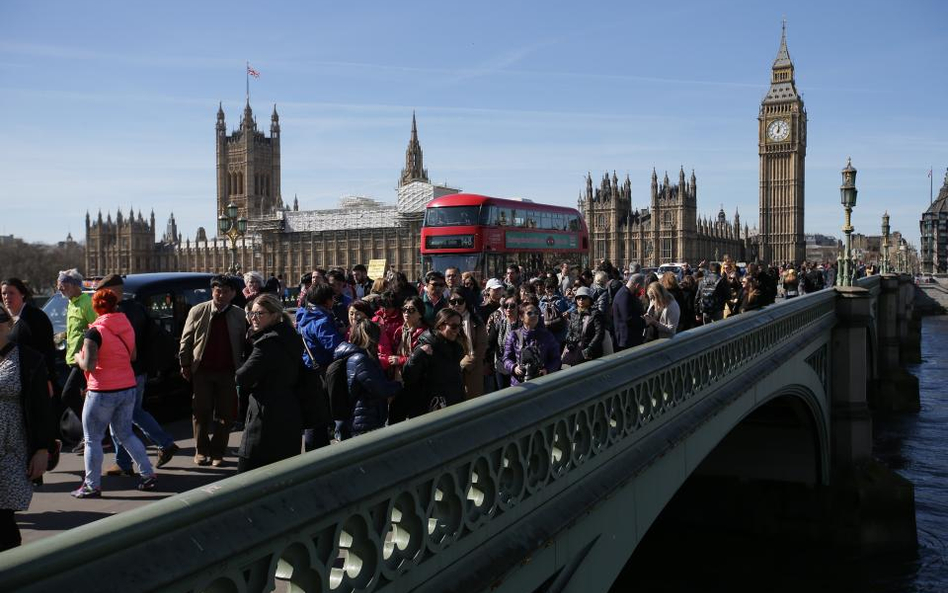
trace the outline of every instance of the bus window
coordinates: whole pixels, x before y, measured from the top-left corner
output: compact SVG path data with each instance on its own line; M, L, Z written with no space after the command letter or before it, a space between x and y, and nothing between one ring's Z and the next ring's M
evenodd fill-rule
M482 207L480 225L495 226L498 224L498 210L497 206L486 206Z
M452 206L450 207L427 208L426 213L425 226L432 227L459 226L478 224L479 216L479 206Z

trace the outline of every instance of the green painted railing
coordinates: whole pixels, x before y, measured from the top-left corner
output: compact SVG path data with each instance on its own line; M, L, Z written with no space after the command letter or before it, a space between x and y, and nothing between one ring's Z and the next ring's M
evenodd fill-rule
M833 329L836 291L825 290L600 359L468 402L191 491L0 554L0 591L190 591L235 592L271 590L275 578L286 579L292 591L407 591L428 583L472 554L490 550L485 544L562 494L584 488L583 480L619 453L643 445L654 431L690 410L721 385L734 380L753 364L772 359L804 336ZM523 533L523 555L543 545L543 535ZM497 558L499 569L521 558ZM469 575L482 581L491 575Z

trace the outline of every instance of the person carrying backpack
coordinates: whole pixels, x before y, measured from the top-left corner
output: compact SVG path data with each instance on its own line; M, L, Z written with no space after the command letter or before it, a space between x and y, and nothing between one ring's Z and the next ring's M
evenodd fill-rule
M707 273L699 283L696 295L695 310L701 315L703 325L723 319L724 307L729 295L729 290L727 282L721 275L721 266L719 262L712 262Z
M350 329L350 341L341 343L336 349L334 365L337 361L345 360L345 386L347 394L348 417L337 424L337 439L342 440L383 427L387 421L388 399L396 396L401 389L401 383L387 379L378 359L378 343L381 337L381 330L377 324L368 320L363 320ZM339 390L341 386L337 378L340 367L333 368L331 364L327 374L327 382L330 386L330 397L334 404L341 402ZM338 407L333 412L337 419L344 414Z

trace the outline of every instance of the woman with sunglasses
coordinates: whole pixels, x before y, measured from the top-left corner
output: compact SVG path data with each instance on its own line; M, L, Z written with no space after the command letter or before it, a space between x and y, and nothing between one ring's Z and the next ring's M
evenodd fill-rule
M395 336L394 347L394 352L388 359L389 368L393 370L396 379L402 378L405 366L418 345L419 339L426 329L423 317L424 303L420 297L414 296L405 300L401 308L403 322ZM389 406L389 423L397 422L424 413L427 402L421 401L422 398L412 398L413 394L405 390L400 397L393 399Z
M504 351L504 368L510 374L512 386L561 369L561 362L559 344L553 334L540 324L540 308L532 303L525 303L520 308L521 327L510 332L506 340Z
M461 315L465 337L462 343L465 349L465 355L460 363L465 383L465 393L467 400L483 395L484 358L487 348L487 335L486 328L483 322L467 305L466 290L456 289L451 292L448 301L449 307Z
M488 351L485 358L493 367L493 375L495 391L511 386L510 372L505 368L504 359L505 347L508 335L513 331L520 327L520 320L518 314L519 303L516 296L508 296L502 300L501 308L494 312L488 320Z
M415 416L427 411L462 402L465 398L464 393L464 379L462 375L460 363L465 354L462 316L452 308L446 308L437 313L433 327L422 334L418 340L418 346L413 352L404 368L405 394L413 394L409 396L416 402L411 406Z

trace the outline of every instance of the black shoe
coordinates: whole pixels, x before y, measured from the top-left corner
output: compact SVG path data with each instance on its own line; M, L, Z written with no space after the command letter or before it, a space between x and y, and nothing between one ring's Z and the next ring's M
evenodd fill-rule
M167 464L179 450L179 447L175 442L168 447L164 448L159 448L158 453L158 459L156 465L156 467L160 468Z

